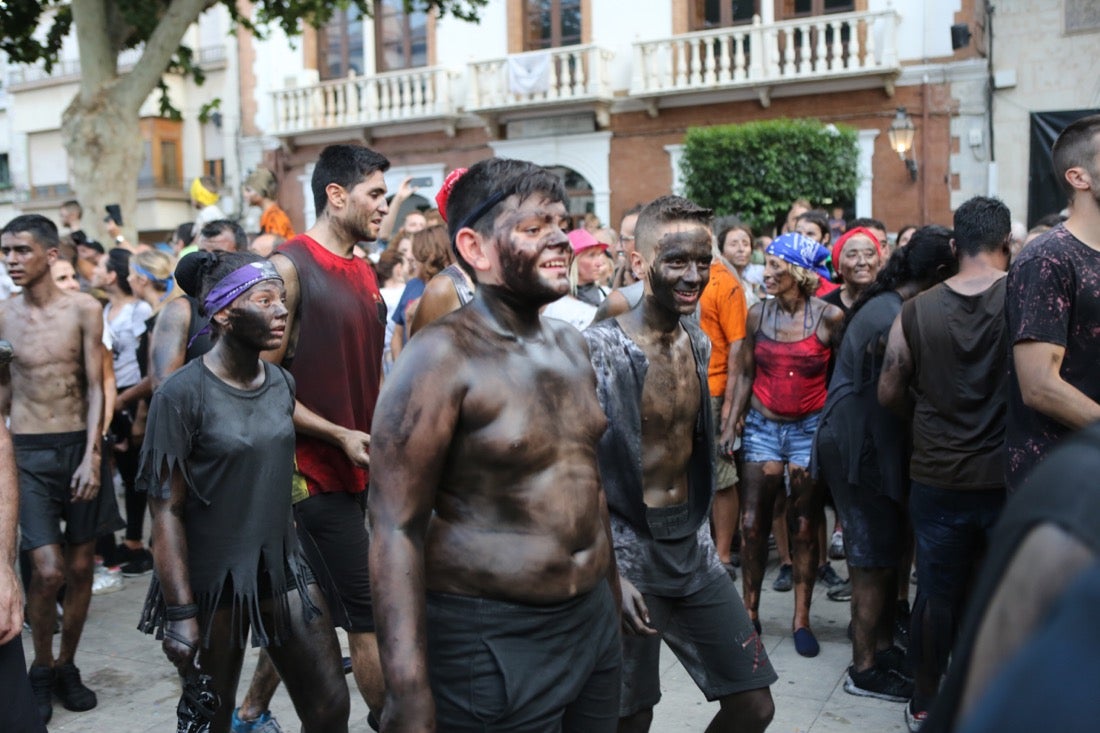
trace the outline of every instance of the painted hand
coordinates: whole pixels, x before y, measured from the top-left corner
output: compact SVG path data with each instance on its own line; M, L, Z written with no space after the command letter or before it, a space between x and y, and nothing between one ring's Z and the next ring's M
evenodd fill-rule
M622 594L622 626L627 633L638 635L654 635L659 632L650 626L650 620L647 607L643 596L632 583L620 576L620 583Z

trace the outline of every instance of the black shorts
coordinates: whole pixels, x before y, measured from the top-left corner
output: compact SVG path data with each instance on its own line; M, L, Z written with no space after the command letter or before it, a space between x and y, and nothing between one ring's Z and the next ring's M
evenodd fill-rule
M126 526L119 513L112 486L108 481L92 501L72 501L71 481L84 456L86 437L84 430L66 433L46 434L18 434L12 436L20 493L20 510L21 550L32 550L42 546L63 544L79 545ZM65 525L64 533L61 528L62 520Z
M601 582L591 591L568 601L545 607L429 592L426 601L429 676L435 705L438 730L460 733L489 730L531 733L613 733L618 726L621 658L618 613L607 582Z
M817 446L820 469L833 495L838 515L843 525L843 537L847 561L850 566L860 568L891 568L896 567L905 548L907 532L905 508L898 502L880 492L881 482L876 456L869 442L862 449L859 470L860 484L853 484L848 481L846 453L839 443L831 427L827 424L819 433Z
M339 492L317 494L296 503L294 509L299 538L305 556L325 596L335 625L353 633L371 632L375 631L369 569L369 536L366 524L366 492L355 494Z
M723 571L697 591L681 598L643 593L652 625L660 635L643 636L623 634L623 682L620 715L625 717L656 706L661 697L659 659L661 640L668 644L709 702L732 694L768 687L778 679L759 636L754 629L733 581Z

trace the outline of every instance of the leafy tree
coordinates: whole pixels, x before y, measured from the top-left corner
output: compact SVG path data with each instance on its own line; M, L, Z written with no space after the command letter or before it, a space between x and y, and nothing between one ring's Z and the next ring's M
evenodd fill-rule
M125 221L131 222L137 199L137 180L143 153L139 124L139 108L157 88L161 88L161 112L168 117L177 114L168 103L162 78L166 72L186 73L201 84L203 75L193 60L192 49L180 44L186 31L203 12L219 4L226 6L234 23L262 38L266 30L278 26L290 37L301 32L303 22L319 28L337 12L354 5L366 16L373 15L375 0L139 0L1 0L0 5L0 48L12 61L25 63L42 62L48 72L56 61L64 38L75 28L81 74L79 91L64 113L61 128L76 194L87 211L102 212L106 203L120 202ZM474 22L487 0L402 0L406 11L427 10ZM140 59L129 72L119 73L119 53L141 47Z
M776 120L688 129L685 138L681 167L687 196L700 204L714 209L717 215L736 215L758 231L769 231L795 199L804 198L814 203L852 201L859 182L857 133L852 128L822 124L815 120Z

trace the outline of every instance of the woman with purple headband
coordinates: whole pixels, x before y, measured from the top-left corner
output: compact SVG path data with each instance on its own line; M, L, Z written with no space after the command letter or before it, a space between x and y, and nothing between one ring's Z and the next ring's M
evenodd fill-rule
M290 497L294 458L294 383L287 371L259 359L262 351L278 347L287 323L284 284L272 264L250 253L198 253L183 258L176 271L177 284L187 293L201 298L215 342L211 351L174 372L156 391L150 409L140 471L154 516L155 569L139 628L162 639L164 652L186 680L195 678L199 666L219 699L209 730L228 732L246 639L251 631L253 646L267 647L307 732L347 731L349 691L343 677L338 643L322 597L301 552L292 522Z

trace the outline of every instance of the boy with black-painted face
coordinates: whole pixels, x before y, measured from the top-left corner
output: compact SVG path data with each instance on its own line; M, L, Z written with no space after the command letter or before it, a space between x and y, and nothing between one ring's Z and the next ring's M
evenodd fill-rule
M707 337L691 319L708 279L712 255L711 212L681 197L664 196L649 204L639 215L632 258L635 271L645 272L645 293L639 306L615 318L597 323L584 332L597 378L597 394L610 424L597 447L600 471L607 496L623 599L623 680L619 731L648 731L660 693L658 664L661 638L670 646L708 699L722 704L708 731L763 731L775 712L768 686L777 679L733 583L720 562L707 525L714 488L713 446L714 434L707 378L710 347Z
M564 187L556 176L529 162L493 159L473 165L455 184L446 207L452 241L463 264L478 280L472 302L432 322L410 340L380 394L372 430L372 477L369 502L375 616L387 693L381 729L388 731L483 731L557 730L578 733L611 733L617 726L621 660L614 570L605 501L597 471L595 445L607 425L595 395L595 381L582 336L569 325L540 317L539 308L567 294L571 247L560 225L566 214Z

